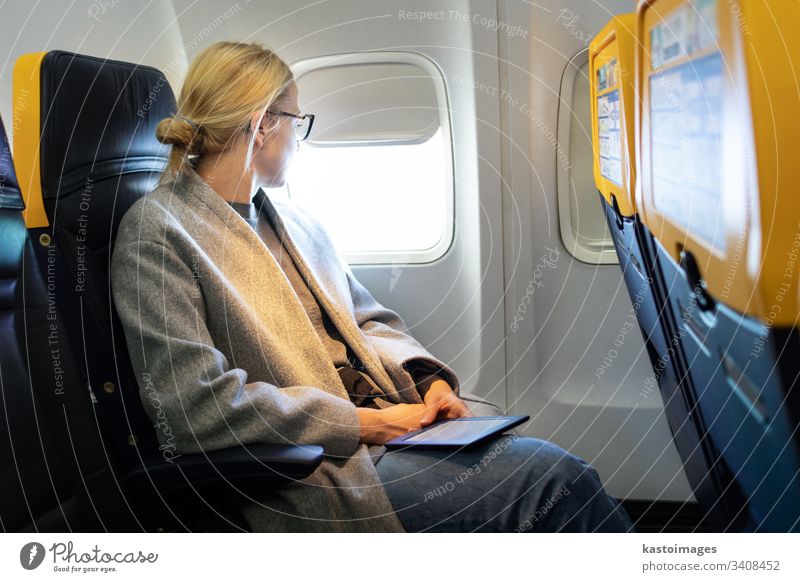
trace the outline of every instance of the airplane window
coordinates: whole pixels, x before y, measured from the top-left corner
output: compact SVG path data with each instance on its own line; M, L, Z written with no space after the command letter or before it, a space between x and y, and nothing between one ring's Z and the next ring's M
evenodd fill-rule
M365 258L412 252L419 253L436 248L446 233L447 205L442 193L448 191L447 161L444 154L442 133L441 129L424 143L409 145L359 145L330 148L301 147L295 158L288 185L289 196L295 201L312 208L324 220L341 254Z
M567 66L562 79L558 123L557 167L560 229L565 246L576 258L584 262L596 264L612 264L618 262L614 247L601 206L598 191L594 184L592 150L588 51L581 51Z
M316 116L313 130L308 140L302 143L293 163L286 190L288 196L311 210L326 225L342 255L351 264L402 263L425 263L441 257L449 248L453 235L453 196L452 143L444 82L438 69L432 61L418 54L393 52L376 52L326 56L302 61L292 66L298 84L301 109Z

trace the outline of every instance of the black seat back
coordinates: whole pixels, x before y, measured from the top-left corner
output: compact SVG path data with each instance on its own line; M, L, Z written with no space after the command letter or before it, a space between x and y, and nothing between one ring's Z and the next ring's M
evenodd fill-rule
M49 225L30 231L36 235L44 233L51 237L50 245L38 246L39 264L47 264L47 254L55 246L57 287L55 293L68 330L69 340L80 361L103 426L114 428L107 434L120 467L126 473L140 465L142 457L158 450L157 438L139 397L139 388L128 357L124 334L111 301L110 261L119 220L133 203L154 188L165 166L169 150L155 139L155 125L176 110L173 92L163 75L154 68L57 51L43 53L39 65L41 198Z
M70 450L76 442L64 428L63 417L68 412L76 421L91 422L91 407L88 398L71 400L64 397L64 387L78 380L69 348L59 344L50 326L55 324L55 319L48 319L46 283L32 258L32 247L22 216L24 206L3 125L0 120L0 144L2 151L0 162L0 475L0 531L73 531L96 530L101 527L81 479L81 467ZM46 385L39 385L33 378L47 377Z
M639 45L636 36L636 13L614 16L595 37L590 46L590 58L593 122L594 175L601 203L616 250L622 272L643 337L645 345L662 398L665 414L687 478L704 513L704 526L717 530L729 528L741 512L746 500L711 439L697 408L697 398L680 345L681 338L667 298L684 284L675 272L664 272L656 258L656 241L654 235L642 221L641 210L636 195L636 161L635 114L638 103L635 72L636 51ZM617 340L608 349L616 351Z
M125 476L143 467L148 459L159 455L157 437L139 396L139 388L129 360L124 334L111 301L110 261L119 220L133 203L154 188L167 160L169 150L154 138L157 122L175 112L174 96L162 73L152 68L58 51L22 56L15 66L15 128L22 137L40 136L40 140L15 139L17 169L28 205L26 220L31 241L32 263L39 265L47 289L43 297L31 287L24 293L29 324L40 322L32 330L35 362L31 367L32 384L44 394L56 394L69 404L61 419L54 419L69 433L94 512L105 528L115 530L141 530L143 504L137 503L123 485ZM50 335L62 353L72 351L78 364L67 371L71 375L55 387L49 355L40 348Z
M695 12L695 3L654 0L639 5L637 27L640 36L638 65L639 117L638 197L640 218L651 234L655 264L664 281L664 307L683 366L682 388L706 440L713 446L715 471L733 477L708 507L710 512L723 507L725 531L800 531L800 336L800 277L796 264L800 210L795 198L800 168L795 162L800 119L796 114L800 102L793 79L800 71L792 56L800 50L800 41L794 31L800 23L797 10L776 21L769 2L750 2L747 16L756 26L745 32L729 12L707 4L708 35L685 35L674 41L659 41L671 23ZM763 61L752 55L770 55Z

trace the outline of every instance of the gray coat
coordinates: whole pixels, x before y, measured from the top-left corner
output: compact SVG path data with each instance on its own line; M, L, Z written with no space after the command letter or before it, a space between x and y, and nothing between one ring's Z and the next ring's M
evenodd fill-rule
M359 442L359 418L323 345L279 265L252 228L194 170L186 169L173 181L163 184L131 207L121 221L112 260L112 290L146 409L154 422L164 454L176 455L257 442L322 445L326 454L321 465L309 478L273 490L240 508L253 531L404 531L380 482L367 446ZM438 368L458 394L457 375L412 338L398 315L378 304L337 255L324 228L293 204L265 199L262 211L267 211L298 269L344 339L392 403L421 403L421 398L405 365L412 360L424 360ZM485 402L470 396L471 403Z

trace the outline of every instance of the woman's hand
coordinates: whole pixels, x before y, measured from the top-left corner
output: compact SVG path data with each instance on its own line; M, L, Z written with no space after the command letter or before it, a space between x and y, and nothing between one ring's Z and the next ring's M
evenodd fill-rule
M456 395L448 383L442 380L437 380L431 384L425 395L423 404L398 404L382 409L376 409L360 407L356 409L361 427L361 442L368 444L376 444L381 445L392 439L403 435L410 431L425 427L438 420L473 416L465 402Z
M449 419L474 416L469 410L465 402L456 395L448 383L443 380L437 380L431 384L425 395L424 400L425 412L420 421L421 427L427 426L438 420Z
M398 404L382 409L376 409L360 407L356 409L361 427L361 442L368 444L374 444L381 445L388 441L405 434L410 431L421 428L420 421L426 410L426 404Z

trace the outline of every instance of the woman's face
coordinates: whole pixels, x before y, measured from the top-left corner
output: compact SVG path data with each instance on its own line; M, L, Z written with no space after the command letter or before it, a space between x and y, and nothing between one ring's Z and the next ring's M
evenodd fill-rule
M276 121L278 126L275 132L266 136L261 147L255 146L253 161L257 177L262 187L271 188L277 188L285 185L287 172L297 148L297 144L295 128L296 119L284 115L272 116L269 112L267 116L274 117L269 124ZM289 113L300 114L298 102L298 90L296 84L292 83L288 91L288 98L281 106L275 108ZM263 124L267 125L266 118Z

